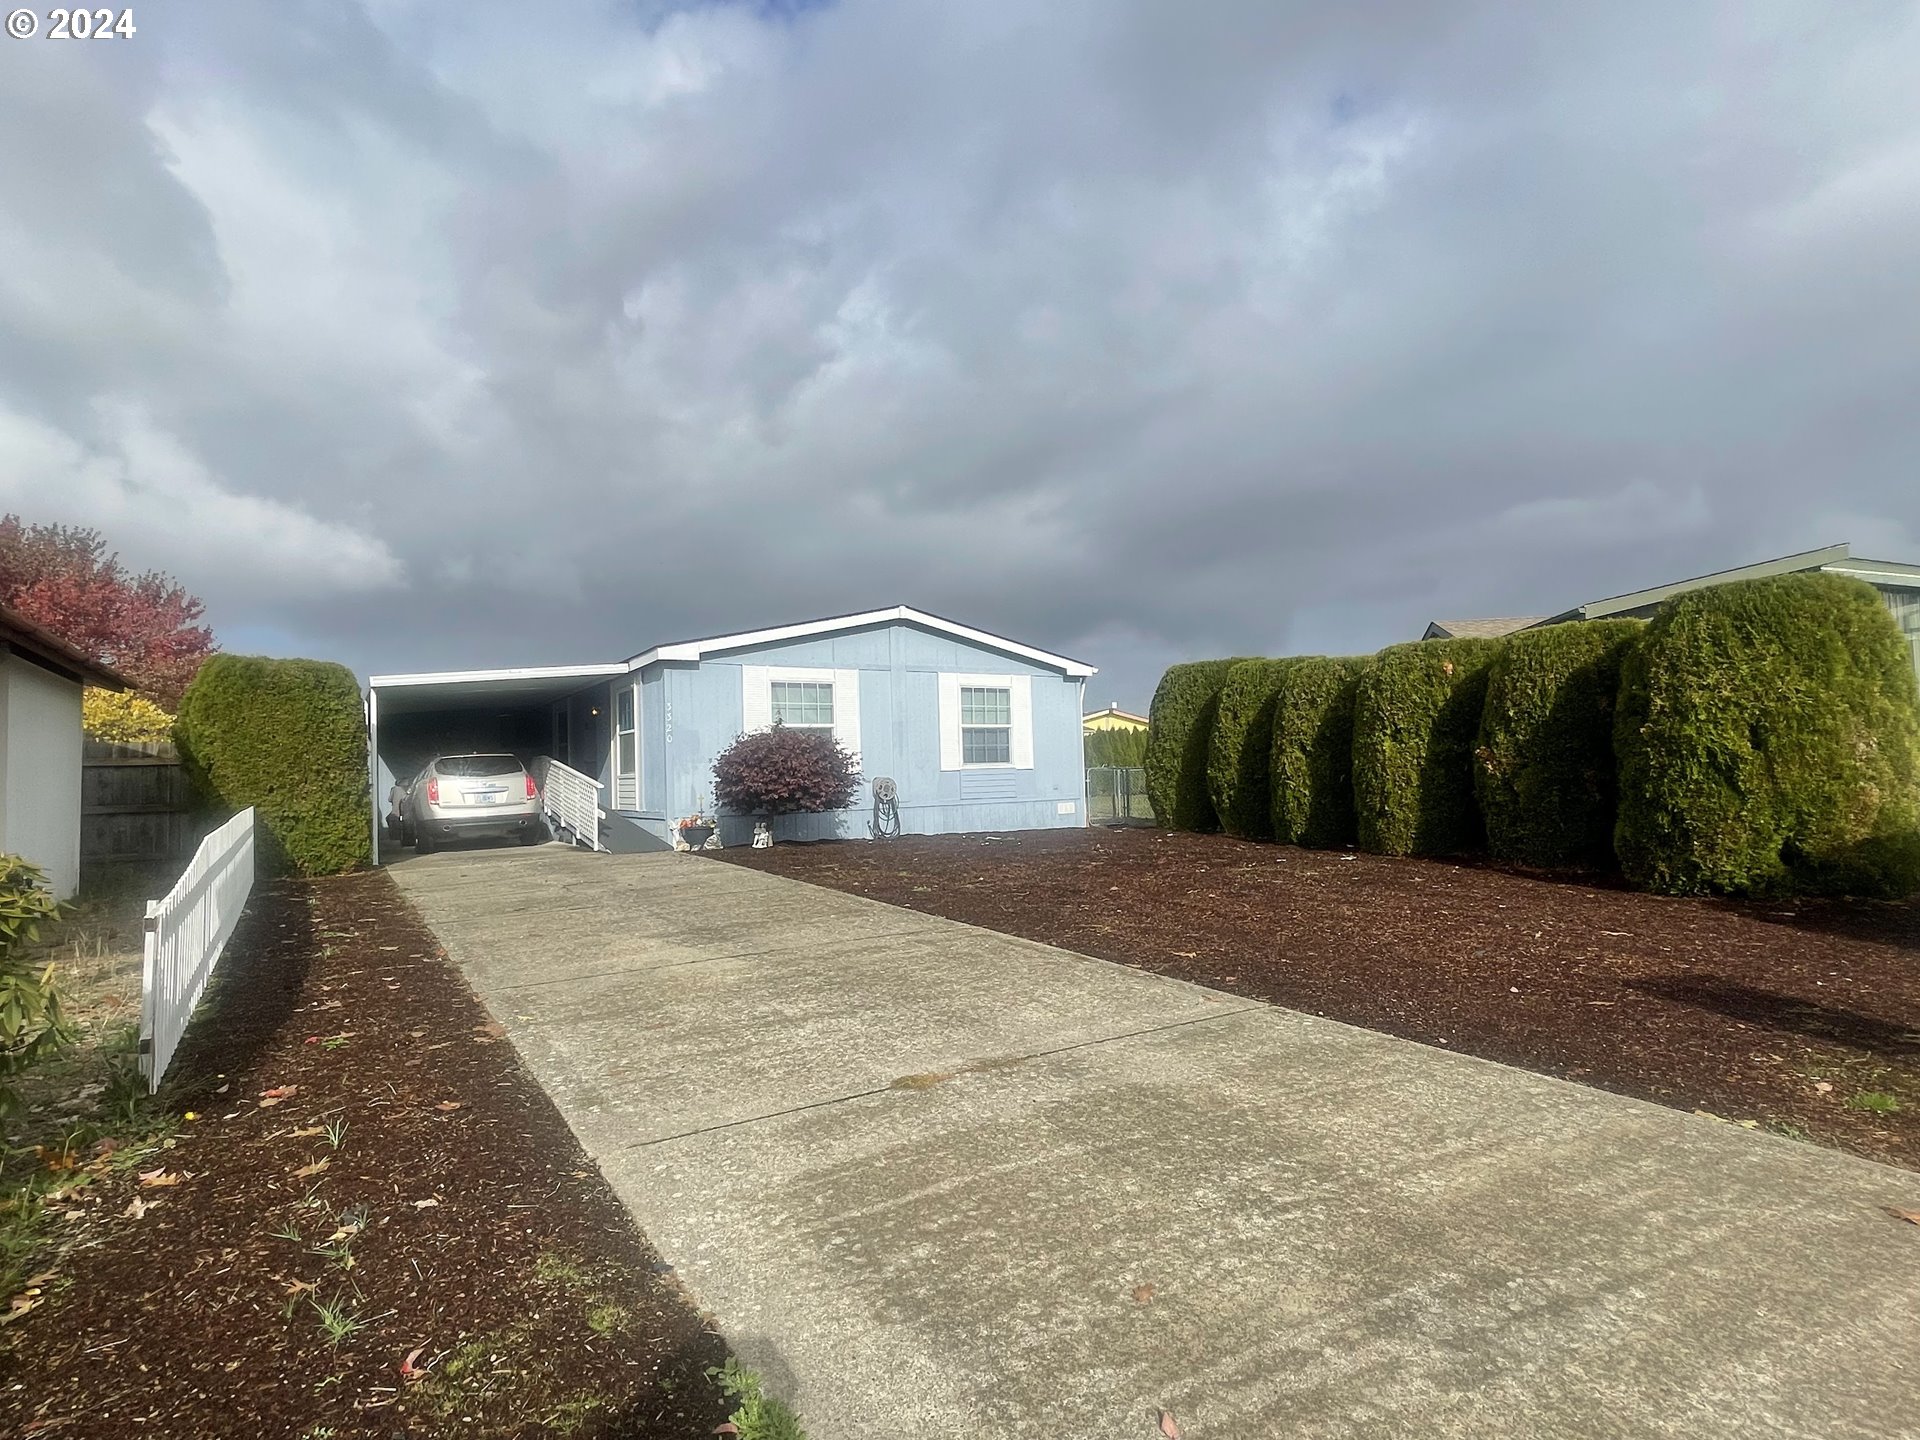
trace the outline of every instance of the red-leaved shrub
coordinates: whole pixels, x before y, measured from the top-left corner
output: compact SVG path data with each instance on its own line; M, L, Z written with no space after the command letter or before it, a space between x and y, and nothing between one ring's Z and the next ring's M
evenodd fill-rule
M853 802L858 778L857 761L826 730L793 729L777 723L770 729L740 736L719 755L713 765L715 803L722 810L732 814L767 815L822 812L847 808Z

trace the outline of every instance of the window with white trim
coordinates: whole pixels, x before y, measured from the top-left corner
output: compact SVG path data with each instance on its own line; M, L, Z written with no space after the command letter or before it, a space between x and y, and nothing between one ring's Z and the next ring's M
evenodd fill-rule
M771 705L773 721L788 728L834 730L833 686L831 682L776 681L771 681Z
M1012 704L1010 687L961 686L960 691L961 744L962 765L1010 765L1012 761Z

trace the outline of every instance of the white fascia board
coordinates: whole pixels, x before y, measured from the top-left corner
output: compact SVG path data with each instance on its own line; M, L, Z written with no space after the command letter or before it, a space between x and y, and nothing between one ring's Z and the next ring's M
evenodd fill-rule
M627 662L627 668L637 670L660 661L700 661L707 653L750 647L900 621L912 623L1024 658L1079 679L1095 675L1098 668L901 605L852 615L655 647Z
M593 678L626 674L629 668L625 663L596 665L519 668L449 672L434 672L369 676L368 684L371 689L535 679Z

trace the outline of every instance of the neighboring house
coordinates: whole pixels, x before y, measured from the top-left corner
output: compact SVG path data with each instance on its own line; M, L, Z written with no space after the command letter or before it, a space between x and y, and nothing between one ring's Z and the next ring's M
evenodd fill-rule
M626 849L665 845L672 821L698 810L711 813L713 759L739 735L780 723L829 731L861 760L862 782L855 805L847 811L785 817L773 827L777 838L866 837L875 776L894 780L903 830L923 834L1079 826L1086 821L1080 716L1092 666L903 606L655 647L623 661L589 666L373 676L367 693L376 798L438 753L495 748L558 760L604 783L603 805L618 816L606 838ZM749 840L752 817L722 817L724 844Z
M1082 717L1083 730L1088 733L1107 731L1137 732L1146 730L1150 724L1147 718L1121 710L1114 704L1104 709L1087 714Z
M43 869L57 899L71 899L79 889L83 758L82 691L85 685L124 691L128 682L62 640L10 610L0 607L0 853L19 855Z
M1545 617L1498 617L1475 619L1437 620L1429 623L1421 639L1486 638L1497 638L1540 624Z
M1537 620L1436 621L1429 624L1424 639L1466 634L1503 635L1524 628L1606 618L1649 618L1664 601L1682 593L1715 585L1791 573L1824 572L1848 576L1868 583L1880 594L1908 640L1916 670L1920 675L1920 565L1854 557L1848 544L1839 544L1598 600Z

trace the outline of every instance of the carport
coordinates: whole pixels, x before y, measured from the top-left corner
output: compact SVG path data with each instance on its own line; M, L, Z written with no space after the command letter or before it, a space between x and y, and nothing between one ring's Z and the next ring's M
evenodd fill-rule
M544 757L564 763L603 783L608 779L614 734L607 715L610 680L629 674L626 663L592 665L377 675L370 677L366 701L374 856L379 863L384 840L382 818L392 785L414 775L436 755L478 751L512 753L528 764Z

